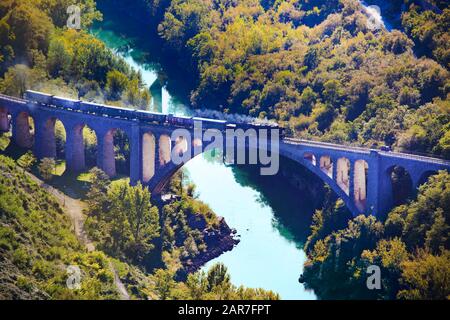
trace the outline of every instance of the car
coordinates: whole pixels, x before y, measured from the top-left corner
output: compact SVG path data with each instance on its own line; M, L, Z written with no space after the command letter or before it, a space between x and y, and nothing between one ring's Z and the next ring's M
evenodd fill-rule
M380 149L381 151L390 152L392 151L391 147L389 146L382 146Z

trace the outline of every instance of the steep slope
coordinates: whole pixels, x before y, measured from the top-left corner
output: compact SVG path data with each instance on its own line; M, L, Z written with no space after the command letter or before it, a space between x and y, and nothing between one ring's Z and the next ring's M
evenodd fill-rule
M114 275L110 270L109 262L106 256L100 252L88 252L72 232L70 220L58 203L56 199L24 173L17 167L12 159L0 155L0 271L0 299L113 299L118 297L114 285ZM69 265L79 267L81 272L80 290L72 290L67 287L66 282L69 277L68 270Z

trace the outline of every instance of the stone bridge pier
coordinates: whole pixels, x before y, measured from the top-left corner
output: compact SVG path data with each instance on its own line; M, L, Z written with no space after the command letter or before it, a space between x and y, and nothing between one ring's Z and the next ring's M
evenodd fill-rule
M34 141L34 134L31 127L32 125L29 120L30 116L27 112L21 112L13 116L13 139L18 146L22 148L32 148Z
M10 131L10 118L8 112L9 111L5 108L0 106L0 132L6 132Z
M82 124L72 124L72 125L66 134L66 146L65 150L66 156L66 163L67 169L73 172L83 172L86 168L85 145L84 143L83 130L85 126Z

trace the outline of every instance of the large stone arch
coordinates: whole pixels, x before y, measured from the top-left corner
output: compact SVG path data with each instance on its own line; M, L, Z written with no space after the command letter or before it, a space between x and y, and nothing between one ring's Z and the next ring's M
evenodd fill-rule
M280 155L294 161L308 169L308 170L314 174L332 189L338 197L342 199L346 206L353 215L356 216L359 214L363 213L363 211L359 210L352 199L340 186L337 182L332 176L330 177L328 173L321 169L320 166L317 166L311 162L309 158L301 157L302 158L297 157L295 153L290 152L286 152L281 149L280 151Z
M355 216L363 212L356 206L353 200L337 183L337 182L312 161L313 157L305 157L306 152L300 157L293 153L280 150L280 155L293 161L305 167L319 178L325 183L329 185L331 189L335 192L338 197L342 199L351 213ZM170 161L165 167L159 169L153 179L151 179L148 185L153 194L160 194L173 175L185 165L188 162L177 165ZM202 147L202 154L209 147L204 145ZM195 154L190 160L194 159L199 154Z
M172 176L186 164L193 159L198 156L204 153L204 152L208 147L209 144L200 143L197 141L188 141L185 139L177 136L175 143L170 142L171 146L169 162L164 163L164 165L160 165L154 177L150 180L148 184L150 189L153 194L160 194L164 188L170 180ZM191 156L187 161L180 164L175 164L172 160L172 153L176 153L178 154L192 151L194 146L198 146L199 152L191 152ZM160 161L163 160L161 148L161 145L159 147L160 151L159 155ZM161 138L164 136L161 136L159 140L161 144ZM166 153L166 151L162 153Z

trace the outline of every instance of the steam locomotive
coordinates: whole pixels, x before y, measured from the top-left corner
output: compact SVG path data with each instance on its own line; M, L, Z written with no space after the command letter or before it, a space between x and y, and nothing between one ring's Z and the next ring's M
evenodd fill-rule
M161 125L168 125L186 128L193 128L196 121L201 121L204 128L211 128L223 131L228 128L238 128L246 130L250 128L259 129L280 129L283 135L284 130L275 124L259 124L243 123L236 124L223 120L209 119L196 117L178 116L171 114L165 114L111 106L60 97L30 90L26 90L25 99L38 104L42 104L60 109L105 116L115 118L139 121L147 123L153 123Z

